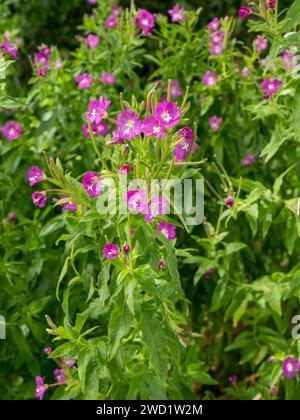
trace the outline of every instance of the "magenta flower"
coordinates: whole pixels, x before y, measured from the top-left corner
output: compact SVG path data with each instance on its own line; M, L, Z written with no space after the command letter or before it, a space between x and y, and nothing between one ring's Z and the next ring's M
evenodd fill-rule
M137 19L138 26L143 30L143 34L147 36L148 36L152 35L152 31L155 25L155 16L151 13L144 9L140 9L139 12Z
M172 23L179 22L183 22L185 18L184 13L184 9L179 7L175 5L173 8L168 11L169 16L170 15Z
M76 363L77 362L73 359L70 359L66 361L66 365L68 368L72 368Z
M49 63L49 59L52 53L51 47L50 49L48 46L41 48L38 53L35 54L34 59L34 63L36 67L36 71L39 77L44 77L48 74L50 64Z
M181 95L182 95L182 90L179 84L179 81L177 80L171 80L170 87L170 95L172 99L173 99ZM168 85L167 85L164 90L167 92L168 90Z
M163 101L159 102L155 110L154 111L154 117L160 119L163 123L164 127L170 129L177 125L180 120L181 115L181 111L177 104L173 102L169 102L165 100L161 100Z
M44 172L36 166L32 166L28 171L27 173L27 177L26 178L29 182L30 187L31 187L36 184L43 180L46 177Z
M218 131L223 121L222 117L219 118L215 116L213 116L209 118L209 123L211 128L214 132Z
M272 9L274 9L276 6L276 0L267 0L267 8Z
M224 49L226 48L224 44L211 44L209 50L210 48L210 54L213 56L221 56Z
M216 17L208 24L207 28L212 31L216 31L218 30L220 26L220 22L218 18Z
M113 73L103 72L101 76L101 82L107 84L111 85L115 84L116 80L116 79Z
M241 76L244 78L247 78L248 77L250 73L248 68L246 67L244 67L241 72Z
M32 198L33 202L34 205L40 207L40 208L44 208L46 204L47 198L46 194L42 192L36 192L32 194Z
M261 84L260 85L260 86L263 90L267 92L267 94L272 95L277 93L279 88L282 84L283 83L279 80L275 78L274 79L266 78L265 78Z
M99 196L101 188L100 175L97 173L92 171L88 171L82 180L83 187L87 192L90 197L94 198Z
M22 134L23 130L21 126L16 122L12 120L8 121L7 121L4 126L0 127L0 130L4 137L9 141L14 141L18 139Z
M81 73L83 74L79 74L76 78L76 82L77 82L80 89L88 89L92 83L93 77L87 73Z
M61 59L57 59L55 63L55 69L58 69L62 67L63 65L63 63Z
M246 156L241 162L241 166L243 167L246 167L252 165L256 163L256 157L252 155L248 155L250 156Z
M187 126L177 132L180 137L180 140L175 146L173 153L176 162L182 162L189 154L190 153L193 141L192 142L193 136L193 132L191 128Z
M101 120L107 115L106 111L109 106L110 106L111 102L110 100L105 100L101 95L99 99L99 100L92 99L89 104L88 109L88 114L89 120L91 124L93 123L100 124Z
M15 222L16 218L16 214L15 212L11 212L9 215L8 222L9 224L13 224Z
M57 369L53 371L53 374L55 378L56 382L56 383L61 384L65 383L66 379L66 377L65 372L61 369Z
M85 42L85 45L89 46L92 49L96 48L99 44L99 37L97 35L89 34Z
M106 143L109 144L120 144L124 143L124 139L121 135L119 130L114 130L112 133L112 138ZM126 144L124 147L124 153L127 153L129 149L129 146Z
M172 224L170 224L166 222L161 221L158 226L157 229L157 231L161 233L170 241L176 238L176 226Z
M129 140L133 139L135 137L141 133L142 129L142 123L140 119L139 118L138 114L131 110L127 109L120 113L118 115L116 124L119 130L119 133L122 138Z
M238 375L234 374L228 377L228 381L232 384L236 384L237 382L237 376Z
M109 16L111 17L108 17L104 25L104 26L108 28L112 28L116 26L117 25L119 20L118 17L114 16Z
M232 196L228 196L230 197L227 197L226 202L226 204L228 207L232 207L234 204L234 200Z
M2 44L0 44L0 49L3 49L5 53L6 54L10 55L12 58L16 59L18 54L18 48L12 45L6 37L4 35L4 40Z
M48 347L44 349L44 351L46 355L50 355L52 352L52 348L50 347Z
M109 127L108 123L102 120L99 124L93 125L93 131L95 134L96 135L101 136L105 136L109 131Z
M147 213L148 207L147 193L143 190L129 190L127 193L127 203L128 209L135 211L133 212L142 213Z
M128 245L124 245L123 247L123 251L126 255L127 254L130 252L130 246Z
M149 222L155 217L159 215L165 215L167 211L167 201L165 197L165 196L154 195L149 203L149 206L147 214L145 215L145 219L148 223Z
M144 133L145 137L153 136L158 137L164 137L166 134L166 130L164 126L164 123L158 118L151 116L147 116L143 122L142 129Z
M110 243L104 246L103 251L104 257L110 259L115 259L118 255L120 251L119 250L118 246L114 244Z
M295 54L296 50L295 52L291 50L291 51L284 49L282 52L282 63L285 69L293 69L297 66L298 60L297 62L297 57Z
M128 165L124 165L119 169L119 173L122 174L129 174L131 171L131 167Z
M78 207L77 203L75 203L71 201L69 201L61 203L61 205L65 211L69 211L76 212ZM70 196L66 194L65 194L61 196L62 199L66 199L71 197Z
M35 393L35 397L40 399L41 400L42 400L44 395L48 388L47 384L45 384L42 377L40 376L36 376L35 378L36 388Z
M209 70L203 75L202 79L202 83L207 86L210 87L211 87L215 86L218 82L218 76Z
M255 42L257 50L260 53L267 49L268 45L268 39L259 35L256 39Z
M121 8L117 7L112 7L112 15L117 17L118 16L121 14Z
M286 378L291 379L296 377L298 372L300 369L300 365L299 361L295 358L291 357L286 357L288 358L285 358L282 364L282 373Z
M160 270L164 269L166 264L164 259L161 258L159 261L159 270Z
M245 6L239 9L238 15L240 19L244 19L248 17L251 13L251 9L249 7L245 7Z
M220 30L216 31L216 32L209 36L209 40L214 44L219 44L223 42L224 38L224 33Z

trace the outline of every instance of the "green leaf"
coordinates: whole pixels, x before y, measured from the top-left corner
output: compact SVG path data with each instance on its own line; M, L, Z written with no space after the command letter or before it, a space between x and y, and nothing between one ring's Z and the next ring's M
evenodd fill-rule
M294 28L296 26L300 24L300 4L299 0L295 0L291 7L289 9L286 16L284 24L282 27L282 32L288 32Z

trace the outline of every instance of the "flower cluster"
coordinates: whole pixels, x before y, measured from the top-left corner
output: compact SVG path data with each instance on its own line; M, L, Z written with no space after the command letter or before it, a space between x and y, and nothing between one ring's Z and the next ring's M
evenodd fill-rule
M213 33L209 35L210 47L210 54L214 56L220 56L225 48L224 41L224 33L220 28L220 22L218 18L214 18L208 25L208 29L213 32Z
M40 49L38 53L35 54L34 59L35 69L36 67L36 73L41 77L45 77L47 74L49 70L50 65L49 60L52 53L52 49L46 46Z
M2 45L1 43L0 45L0 49L3 49L5 53L6 54L10 55L12 58L16 59L18 54L18 48L11 44L7 38L7 37L4 36Z

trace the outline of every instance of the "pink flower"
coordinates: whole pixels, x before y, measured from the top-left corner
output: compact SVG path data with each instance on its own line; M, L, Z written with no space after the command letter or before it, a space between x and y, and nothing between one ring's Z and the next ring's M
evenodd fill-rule
M282 63L285 69L294 69L297 65L297 58L295 54L292 50L290 51L286 49L285 48L282 52Z
M100 136L105 136L109 131L109 124L102 120L99 124L91 124L91 129L92 127L93 134ZM83 133L85 136L89 138L90 136L90 134L88 124L85 124L82 128Z
M276 0L268 0L266 1L267 5L267 8L272 9L274 9L276 6Z
M87 192L90 197L94 198L99 196L101 188L100 177L101 176L97 173L92 171L88 171L82 180L83 186L84 188Z
M44 349L44 351L46 355L50 355L52 352L52 348L50 347L48 347Z
M238 15L240 19L244 19L248 17L251 13L251 9L248 7L241 7L239 10Z
M161 100L163 101L159 102L155 110L154 111L154 117L161 120L165 128L169 128L170 129L172 128L179 123L181 115L181 111L177 104L173 102L169 102L165 100Z
M5 53L6 54L10 55L12 58L16 59L18 54L18 48L12 45L4 35L4 40L2 44L0 44L0 49L3 49Z
M105 100L101 95L99 99L99 100L92 99L89 104L88 109L88 116L91 124L95 122L96 124L100 124L101 120L106 116L106 111L109 106L110 106L111 102L110 100Z
M219 19L216 17L208 24L207 28L212 31L217 31L219 29L220 23Z
M171 17L171 20L173 23L178 22L183 22L185 18L184 15L184 9L179 7L175 5L173 8L168 11L168 13Z
M131 171L131 167L128 165L124 165L119 169L119 173L122 174L129 174Z
M179 84L179 81L177 80L171 80L170 87L170 95L172 99L173 99L181 95L182 95L182 90ZM167 85L164 90L167 92L168 90L168 85Z
M40 399L41 400L42 400L45 393L48 388L49 387L45 384L44 383L43 378L40 376L36 376L35 379L36 384L35 397Z
M62 67L63 65L63 63L61 59L57 59L55 63L55 69L58 69Z
M113 73L103 72L102 73L101 78L101 82L107 84L111 85L115 84L116 80L116 79Z
M160 270L164 269L166 264L164 259L161 258L159 261L159 270Z
M219 44L223 42L224 38L224 33L220 30L216 31L216 32L209 36L209 40L214 44Z
M77 362L73 359L70 359L66 361L66 365L68 368L72 368L76 363Z
M161 221L158 226L157 229L157 231L161 233L170 241L176 238L176 226L172 224L170 224L166 222Z
M214 56L221 56L224 49L225 49L225 45L223 44L211 44L210 47L210 54Z
M209 70L203 75L202 79L202 83L207 86L210 87L211 87L215 86L218 82L218 76Z
M147 195L146 191L142 190L129 190L127 193L127 203L128 209L135 211L133 212L142 213L146 213L148 208L148 204Z
M71 201L69 201L61 203L62 206L65 211L69 211L76 212L78 207L77 203L75 203ZM70 196L66 194L65 194L61 196L62 199L66 199L71 197Z
M80 89L88 89L92 83L93 77L87 73L81 73L83 74L79 74L76 78L76 82L77 82Z
M256 163L256 160L255 156L251 155L244 157L241 163L241 164L242 167L246 167L252 165Z
M110 16L106 21L104 25L104 26L108 28L112 28L116 26L117 25L119 20L118 18L114 16Z
M215 116L213 116L209 118L209 123L211 128L214 132L218 131L222 123L223 119L221 117L219 118Z
M228 207L232 207L234 204L234 200L232 196L228 196L230 197L227 197L226 202L226 204Z
M97 4L97 0L87 0L89 4L93 5Z
M9 215L8 222L9 224L13 224L15 222L16 218L16 214L15 212L11 212Z
M237 375L234 374L228 377L228 381L232 384L236 384L237 380Z
M180 137L180 140L176 145L173 152L174 157L176 162L182 162L189 154L192 146L193 132L191 128L187 126L177 132Z
M28 170L27 175L27 179L29 182L30 187L38 183L44 179L45 179L45 173L40 169L36 166L33 166Z
M35 54L34 59L34 63L36 67L36 71L38 75L38 76L42 77L46 76L49 70L49 59L52 53L51 47L50 49L48 46L41 48L38 53Z
M55 369L53 372L54 377L57 384L64 384L66 381L66 376L65 372L61 369Z
M112 7L112 15L115 16L119 16L121 13L121 8L117 7Z
M286 357L288 358L285 358L282 364L282 373L286 378L291 379L296 377L300 369L300 365L299 361L295 358L291 357Z
M266 77L260 85L260 87L270 95L276 94L277 93L279 88L282 84L283 83L279 80L275 78L273 79L267 78Z
M36 192L32 194L32 198L33 202L34 205L40 207L40 208L44 208L46 204L47 198L46 194L42 192Z
M120 251L119 250L118 246L114 244L110 243L108 244L106 244L103 249L103 253L105 257L106 258L111 259L115 259L118 255Z
M158 118L151 116L147 116L144 121L142 126L142 130L144 133L145 137L153 136L163 138L166 134L166 130L164 126L164 123Z
M6 122L4 126L0 127L0 130L4 137L9 141L14 141L18 139L22 134L23 130L21 126L19 124L12 120Z
M123 251L126 255L127 254L130 252L130 246L128 245L124 245L123 247Z
M266 37L258 36L255 41L256 47L258 52L260 53L266 49L267 49L268 45L268 39Z
M147 36L148 36L152 35L152 31L155 25L155 16L146 10L144 9L140 9L139 12L137 19L138 26L143 30L143 34Z
M244 67L241 72L241 76L244 78L247 78L249 76L249 72L250 73L248 68L246 67Z
M159 215L163 215L166 214L167 210L167 201L165 197L165 196L154 195L149 203L148 211L146 215L145 214L145 219L148 223L149 222L155 217Z
M118 115L116 124L119 130L119 133L122 138L129 140L133 139L135 137L141 133L142 129L142 123L139 118L138 114L131 110L127 109L120 113Z
M99 44L99 37L95 35L91 34L89 34L85 42L85 45L89 46L92 49L96 48Z

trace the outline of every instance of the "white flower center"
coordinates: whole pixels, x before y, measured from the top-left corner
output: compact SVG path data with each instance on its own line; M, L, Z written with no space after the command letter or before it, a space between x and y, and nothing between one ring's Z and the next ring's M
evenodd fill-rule
M164 121L169 122L170 122L172 118L168 112L165 112L161 114L161 117Z

